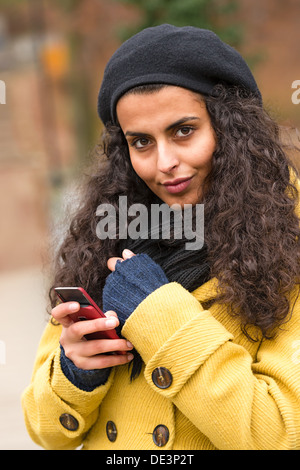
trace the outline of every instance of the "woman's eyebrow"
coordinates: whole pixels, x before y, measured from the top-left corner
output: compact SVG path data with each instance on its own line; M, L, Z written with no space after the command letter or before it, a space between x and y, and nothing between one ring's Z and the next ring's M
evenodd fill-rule
M127 131L125 134L125 138L127 136L142 137L144 137L148 134L145 133L139 132L130 131Z
M186 116L182 118L173 123L166 128L166 131L168 131L176 127L189 121L196 120L200 120L200 118L195 116Z
M200 118L196 116L186 116L169 125L165 130L165 131L169 131L176 127L189 121L198 120L200 120ZM130 131L125 132L125 136L130 136L143 137L147 135L146 133Z

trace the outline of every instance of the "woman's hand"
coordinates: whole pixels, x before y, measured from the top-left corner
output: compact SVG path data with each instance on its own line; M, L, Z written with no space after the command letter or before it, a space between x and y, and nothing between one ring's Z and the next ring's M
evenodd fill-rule
M103 291L103 308L107 311L112 310L117 313L120 324L122 327L133 312L146 297L161 286L169 282L162 268L145 253L135 254L126 249L122 253L123 258L115 257L108 259L107 266L112 272L107 276Z
M117 257L113 257L108 259L107 263L107 267L112 271L115 271L115 268L117 261L123 261L130 258L135 255L134 253L127 249L124 249L122 253L123 258Z
M80 322L73 322L69 315L79 310L80 306L78 302L66 302L60 304L52 309L52 315L62 326L62 331L60 341L66 356L74 363L76 367L85 370L102 369L124 364L129 362L133 359L133 355L128 352L133 348L132 344L124 339L110 339L88 340L84 338L86 334L114 329L119 323L116 313L112 311L105 312L106 318L102 318ZM124 354L107 354L115 351L120 351Z

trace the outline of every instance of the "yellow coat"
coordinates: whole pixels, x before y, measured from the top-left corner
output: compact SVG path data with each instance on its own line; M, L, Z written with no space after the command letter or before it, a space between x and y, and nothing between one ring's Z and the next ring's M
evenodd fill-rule
M216 280L212 279L191 294L176 282L164 285L148 296L129 317L122 331L125 337L132 342L143 358L145 366L139 377L130 383L128 365L115 367L106 383L90 393L80 390L70 383L61 370L59 340L61 327L48 324L40 343L31 384L24 392L22 400L28 432L36 443L47 449L74 449L83 444L83 449L107 449L111 450L136 449L165 450L226 449L300 449L300 306L298 286L291 294L290 304L293 308L291 319L283 325L275 339L255 343L249 341L241 331L238 319L230 316L225 306L212 301L216 295ZM162 372L166 372L165 389L156 385Z

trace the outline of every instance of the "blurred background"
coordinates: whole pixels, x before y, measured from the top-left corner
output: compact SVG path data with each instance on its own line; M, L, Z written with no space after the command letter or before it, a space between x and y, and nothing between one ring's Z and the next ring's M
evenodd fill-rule
M38 342L47 320L47 298L49 279L49 267L57 234L62 232L66 202L74 192L74 185L89 163L95 147L101 136L101 125L96 110L97 95L106 62L117 47L132 34L145 27L168 22L179 26L190 25L211 29L242 53L254 73L263 96L265 105L282 125L295 130L300 127L300 105L292 102L293 82L300 79L300 0L138 0L0 0L0 285L0 449L38 449L28 436L24 425L20 402L20 395L29 382Z

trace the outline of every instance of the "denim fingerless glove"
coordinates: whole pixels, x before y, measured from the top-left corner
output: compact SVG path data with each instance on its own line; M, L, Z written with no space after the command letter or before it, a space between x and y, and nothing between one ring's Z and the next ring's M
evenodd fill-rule
M60 356L60 360L61 368L64 374L73 385L80 389L84 391L92 391L99 386L105 384L110 374L111 368L88 370L78 369L75 365L65 354L63 347L60 345L61 352Z
M103 311L112 310L116 312L122 326L130 315L143 300L156 289L169 282L162 268L156 263L146 254L139 254L122 261L117 261L114 271L107 277L103 292Z

